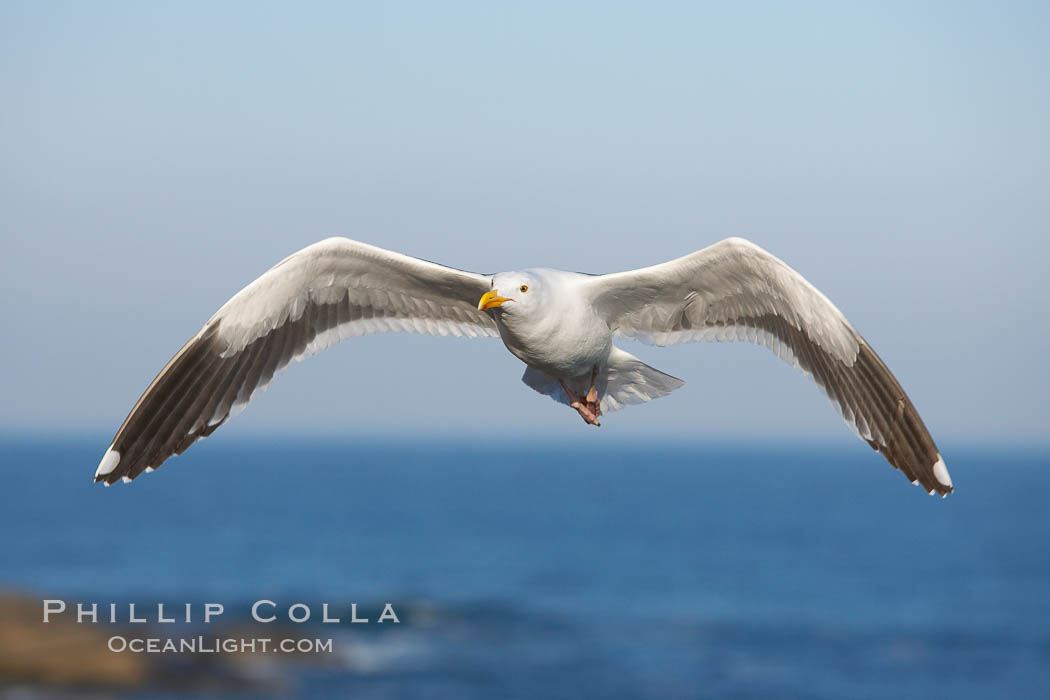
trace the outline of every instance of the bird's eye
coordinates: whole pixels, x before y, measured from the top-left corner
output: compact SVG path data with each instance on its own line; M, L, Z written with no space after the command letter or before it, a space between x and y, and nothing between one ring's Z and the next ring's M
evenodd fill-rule
M519 291L522 293L527 293L529 289L528 285L522 285L520 286Z

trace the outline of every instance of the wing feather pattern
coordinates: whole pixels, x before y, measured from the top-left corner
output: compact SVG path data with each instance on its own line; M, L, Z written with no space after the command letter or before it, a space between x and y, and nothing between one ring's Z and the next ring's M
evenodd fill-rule
M946 495L954 490L951 479L934 442L910 399L877 354L824 295L782 261L747 240L731 238L680 259L643 269L593 277L587 283L591 300L615 334L660 346L692 341L745 341L765 345L820 386L854 432L910 479L931 493Z
M476 307L477 300L490 288L490 278L420 260L343 238L331 238L308 247L287 258L231 298L167 364L147 388L122 425L98 467L94 478L109 485L121 479L129 482L144 471L153 471L172 455L182 453L197 440L211 434L240 409L282 369L345 338L379 332L400 331L472 337L497 337L494 321Z

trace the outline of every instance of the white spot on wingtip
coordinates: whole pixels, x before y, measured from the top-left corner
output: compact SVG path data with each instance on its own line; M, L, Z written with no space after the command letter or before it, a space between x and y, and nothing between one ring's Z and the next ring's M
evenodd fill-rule
M933 472L936 479L943 485L949 488L953 487L952 481L944 462L939 453L938 456L938 460L933 466Z
M919 481L918 479L914 479L909 482L913 485L919 485Z
M145 473L151 473L156 470L155 469L155 468L149 466L145 468Z
M95 473L95 477L107 475L112 472L114 468L118 465L120 458L120 452L116 451L111 448L105 454L99 464Z
M122 479L123 483L131 483L132 479L131 477L127 476L123 476Z

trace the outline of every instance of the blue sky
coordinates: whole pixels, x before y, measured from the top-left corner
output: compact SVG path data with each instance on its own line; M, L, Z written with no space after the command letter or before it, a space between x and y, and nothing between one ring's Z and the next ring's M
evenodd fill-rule
M796 267L837 304L892 368L939 440L1047 439L1050 175L1048 3L570 3L287 3L6 3L0 4L0 231L4 244L5 342L0 345L0 431L96 431L106 442L157 370L228 297L283 256L322 237L341 235L483 273L539 265L602 273L660 262L734 234L751 238ZM578 436L586 429L576 415L519 383L522 365L495 342L388 335L351 341L290 370L223 432L235 435L420 431L455 435ZM626 349L688 383L673 396L608 417L598 437L651 435L852 439L821 395L764 349L735 344Z

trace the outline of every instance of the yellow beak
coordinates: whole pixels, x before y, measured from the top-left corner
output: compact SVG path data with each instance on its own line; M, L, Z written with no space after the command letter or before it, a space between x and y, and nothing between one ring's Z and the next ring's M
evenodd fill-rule
M497 290L493 289L482 296L478 303L478 309L484 311L491 308L495 308L500 306L507 301L512 301L511 299L499 296Z

